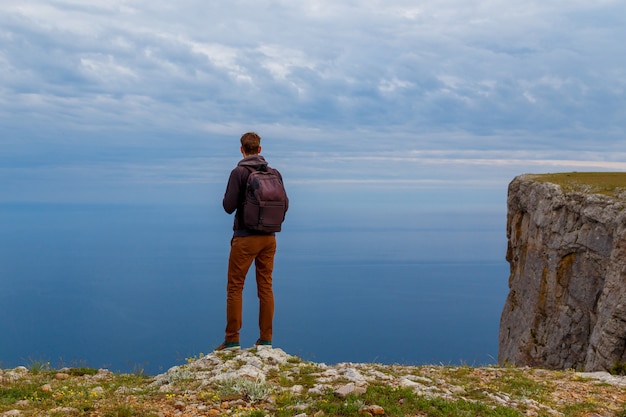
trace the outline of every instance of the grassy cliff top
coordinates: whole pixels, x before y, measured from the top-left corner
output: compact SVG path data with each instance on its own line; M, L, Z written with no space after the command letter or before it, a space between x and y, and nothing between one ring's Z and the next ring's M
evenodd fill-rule
M565 173L531 174L526 176L536 181L553 183L561 186L564 192L578 192L598 194L623 198L626 194L626 172L569 172Z
M421 416L444 417L522 417L527 415L575 417L602 416L626 417L626 377L610 375L511 367L417 366L343 363L330 366L302 360L279 349L259 351L254 348L235 352L220 352L187 359L186 363L155 377L115 374L108 371L79 368L56 370L50 368L48 363L33 363L30 369L23 367L4 371L0 369L0 417L72 416L121 417L198 416L263 417L267 416L290 417L297 415L324 417Z

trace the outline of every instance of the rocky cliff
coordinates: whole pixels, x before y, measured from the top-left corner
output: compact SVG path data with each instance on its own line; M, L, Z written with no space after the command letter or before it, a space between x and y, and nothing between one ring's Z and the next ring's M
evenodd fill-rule
M626 173L571 174L523 175L516 178L509 184L507 226L508 248L506 257L510 265L509 294L501 316L499 343L499 362L556 369L606 370L618 363L626 363L626 194L622 185L626 184Z

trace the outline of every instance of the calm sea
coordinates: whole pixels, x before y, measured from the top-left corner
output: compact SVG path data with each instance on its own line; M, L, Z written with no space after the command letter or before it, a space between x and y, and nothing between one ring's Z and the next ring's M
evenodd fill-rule
M105 367L118 371L144 370L148 374L160 373L192 356L210 351L223 340L226 268L232 219L216 207L186 206L0 204L0 367L7 368L38 361L50 361L53 366L78 366ZM401 214L404 219L386 215L383 209L365 214L292 212L279 237L274 279L276 300L274 344L288 353L319 362L366 362L420 364L430 363L483 365L496 363L499 318L507 293L508 265L504 259L506 247L504 211L435 210ZM258 336L256 322L257 304L254 281L250 279L244 293L243 345L252 345Z

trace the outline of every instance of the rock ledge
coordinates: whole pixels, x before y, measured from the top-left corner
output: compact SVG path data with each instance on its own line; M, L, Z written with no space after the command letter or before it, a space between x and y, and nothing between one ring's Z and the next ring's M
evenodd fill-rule
M523 175L514 179L509 186L508 195L507 235L508 239L507 259L511 268L509 283L510 291L502 313L499 340L499 363L555 369L579 369L587 371L604 371L626 362L626 201L619 197L581 192L566 192L557 184L537 180L538 176Z

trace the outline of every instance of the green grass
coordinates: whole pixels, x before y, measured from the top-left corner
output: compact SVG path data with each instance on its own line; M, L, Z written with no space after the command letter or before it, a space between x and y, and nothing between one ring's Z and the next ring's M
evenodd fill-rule
M523 370L519 369L512 369L500 378L497 381L496 386L499 391L507 392L511 396L517 398L532 398L544 400L544 398L551 390L550 384L544 383L540 383L526 376Z
M50 371L51 367L50 366L50 362L45 360L40 359L36 359L30 358L27 367L33 374L38 374L38 373Z
M26 400L34 402L42 402L52 398L51 394L41 390L41 385L34 383L23 383L8 387L0 387L0 405L10 405L22 400Z
M104 410L103 415L105 417L157 417L158 415L156 412L146 411L140 408L127 404L115 404L109 408Z
M304 364L299 367L300 371L297 380L296 378L296 383L304 387L309 388L313 387L317 382L317 376L319 369L315 365L311 364Z
M587 401L588 402L582 402L564 405L566 406L561 410L565 416L570 416L574 417L583 416L587 416L591 414L596 411L597 405L591 402Z
M530 174L526 177L536 181L553 183L559 185L565 193L578 192L600 194L615 197L617 197L626 191L626 172L570 172L568 173Z
M92 368L82 367L80 368L71 368L68 373L72 376L96 375L97 374L97 370Z
M23 409L32 410L25 415L44 415L56 416L67 415L62 411L54 411L63 408L72 408L80 415L91 415L96 409L96 404L100 403L105 404L101 408L107 415L118 416L135 416L144 415L136 407L130 410L115 391L122 386L132 388L134 393L142 394L150 392L147 378L132 374L110 374L102 378L90 379L99 372L90 368L78 368L67 370L65 378L55 378L59 371L52 369L44 362L37 362L33 367L32 363L29 372L23 373L16 379L12 381L5 380L0 383L0 415L4 412L14 409Z
M472 368L467 366L461 366L459 367L443 367L444 371L447 377L451 379L456 385L467 386L475 385L479 382L479 378L473 374Z
M522 417L521 413L513 409L499 406L493 406L476 401L456 400L452 401L439 398L431 398L414 393L410 388L394 388L381 384L369 386L364 396L349 395L346 399L339 399L329 392L323 399L315 401L311 406L309 411L313 413L319 410L323 411L326 415L352 417L363 416L361 409L367 405L377 405L383 408L386 416L413 416L420 412L431 417L464 417L468 416L481 417ZM285 416L289 413L280 414Z
M614 375L625 376L626 374L626 363L617 361L612 367L608 370L610 374Z

